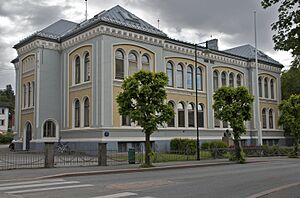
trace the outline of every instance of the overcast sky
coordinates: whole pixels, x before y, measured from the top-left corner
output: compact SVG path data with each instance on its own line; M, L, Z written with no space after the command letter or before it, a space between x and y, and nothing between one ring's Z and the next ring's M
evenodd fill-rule
M103 10L107 10L118 4L154 26L157 27L157 19L160 18L160 27L169 37L191 42L201 42L213 38L219 39L219 49L223 50L245 44L250 44L254 46L254 32L253 11L257 10L257 22L258 48L276 60L286 66L290 65L292 58L289 52L277 51L273 50L272 34L270 24L277 19L277 11L275 7L267 10L263 10L260 5L260 0L88 0L88 18L92 18L96 14ZM18 53L11 47L20 40L60 19L64 19L76 22L80 22L84 20L85 6L85 0L40 0L36 1L30 0L0 0L0 89L5 87L8 84L12 84L15 88L15 74L13 65L9 62L16 57Z

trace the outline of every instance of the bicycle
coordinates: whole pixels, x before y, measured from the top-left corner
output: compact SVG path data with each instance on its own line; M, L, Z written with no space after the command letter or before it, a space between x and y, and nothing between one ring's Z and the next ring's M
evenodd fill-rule
M59 153L63 154L61 153L70 153L70 149L68 145L67 144L69 143L65 143L65 144L61 142L61 137L59 137L58 144L56 147L56 149Z

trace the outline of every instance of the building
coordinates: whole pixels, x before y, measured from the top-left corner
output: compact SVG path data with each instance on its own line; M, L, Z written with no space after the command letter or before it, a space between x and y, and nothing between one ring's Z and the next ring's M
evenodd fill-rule
M277 106L281 99L281 90L280 73L283 66L259 50L258 57L259 77L256 79L255 70L254 47L246 45L223 51L218 50L218 43L216 39L206 42L206 46L197 46L197 69L195 69L195 45L190 43L171 39L163 32L144 21L120 6L116 6L108 10L101 12L90 19L78 24L70 21L60 20L17 43L14 47L18 53L18 57L12 61L16 70L16 121L15 125L19 138L19 143L23 145L23 149L40 149L45 141L57 141L59 137L75 147L95 146L98 141L107 142L109 149L124 151L131 147L139 147L144 140L144 135L138 125L119 115L118 108L115 98L120 91L123 79L141 69L153 71L164 71L169 75L168 98L168 103L173 106L176 113L174 120L154 133L151 138L156 149L168 150L170 140L174 138L196 138L195 85L195 78L197 74L200 138L200 142L217 139L221 139L225 130L229 127L227 123L223 123L214 118L214 113L212 107L214 90L221 86L236 86L245 85L253 95L259 88L259 111L254 111L258 104L254 103L253 114L253 119L247 123L247 133L242 138L244 144L256 144L258 137L258 126L261 122L263 143L272 144L284 144L285 140L283 132L277 124L279 113Z
M8 131L9 117L9 108L5 105L1 105L0 103L0 132L6 132Z

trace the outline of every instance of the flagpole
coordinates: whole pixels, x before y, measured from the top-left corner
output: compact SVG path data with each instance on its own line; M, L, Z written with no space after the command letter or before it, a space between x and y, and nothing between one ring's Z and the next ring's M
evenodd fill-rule
M261 121L261 113L260 108L259 93L258 74L258 64L257 47L257 37L256 20L256 11L254 11L254 24L255 48L255 70L256 76L255 74L256 79L255 81L257 86L256 87L256 95L255 100L257 109L256 107L256 111L257 120L256 124L257 134L258 140L257 145L260 146L262 145L262 138Z

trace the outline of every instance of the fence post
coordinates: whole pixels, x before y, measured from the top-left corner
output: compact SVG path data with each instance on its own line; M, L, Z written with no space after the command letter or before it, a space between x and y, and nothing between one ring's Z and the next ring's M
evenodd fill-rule
M101 166L107 166L107 143L98 143L98 165Z
M45 168L53 168L54 166L54 142L45 142L45 148L44 152L45 156Z

